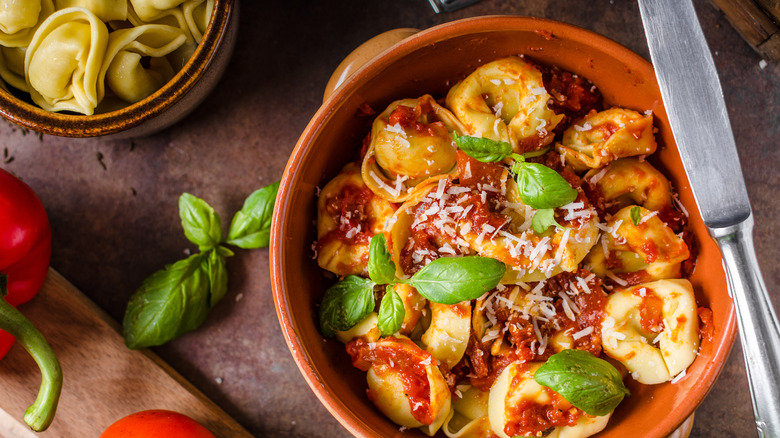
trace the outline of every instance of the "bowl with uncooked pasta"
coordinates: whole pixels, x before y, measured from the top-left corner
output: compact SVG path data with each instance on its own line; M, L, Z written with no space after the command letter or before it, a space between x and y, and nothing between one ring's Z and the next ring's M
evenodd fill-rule
M272 228L270 257L272 285L280 324L295 361L315 394L340 423L356 436L516 437L520 436L577 437L688 436L692 415L716 380L735 338L735 320L719 252L703 225L677 151L650 62L610 39L571 25L543 19L501 16L455 21L410 35L347 75L310 121L290 158L281 183Z
M0 115L18 125L45 134L72 137L139 137L159 131L179 121L204 100L224 72L236 41L238 13L238 3L234 0L112 0L100 2L85 0L32 0L6 9L0 21Z

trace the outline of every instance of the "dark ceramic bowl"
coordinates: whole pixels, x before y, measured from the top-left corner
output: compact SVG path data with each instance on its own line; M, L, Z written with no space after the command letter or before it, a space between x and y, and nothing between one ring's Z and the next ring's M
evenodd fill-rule
M505 56L523 54L543 63L555 65L588 78L601 90L606 106L612 105L654 112L659 150L654 156L654 162L669 177L690 214L690 225L700 244L698 263L692 278L699 304L712 310L714 318L714 338L712 342L703 341L699 356L687 371L687 376L675 384L667 383L651 386L629 384L632 395L618 407L600 437L621 438L635 436L659 438L668 436L690 416L712 386L724 364L735 336L735 319L718 248L708 235L695 204L669 125L651 63L626 48L600 35L569 25L542 19L511 17L483 17L444 24L413 35L380 54L349 78L324 103L304 131L290 159L283 177L272 227L271 252L271 273L277 312L284 335L301 372L318 398L348 430L358 436L424 436L417 429L400 434L398 427L378 411L367 398L365 373L353 368L342 344L335 340L325 340L318 330L317 306L331 281L325 279L312 256L311 246L316 237L312 224L316 217L316 190L330 180L359 149L363 137L370 127L371 117L359 117L362 103L381 110L393 100L429 93L441 97L450 86L480 65Z
M195 52L180 71L165 85L147 98L119 110L87 116L49 112L16 97L5 90L0 89L0 115L15 124L45 134L70 137L96 137L110 135L123 138L138 137L151 134L172 125L187 115L204 99L217 83L225 70L235 45L238 23L238 0L216 0L210 22Z

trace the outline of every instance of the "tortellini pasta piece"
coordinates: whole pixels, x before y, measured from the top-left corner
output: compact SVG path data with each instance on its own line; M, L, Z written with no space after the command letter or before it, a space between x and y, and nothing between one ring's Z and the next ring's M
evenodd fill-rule
M446 104L463 124L469 134L499 141L509 142L515 152L522 153L539 149L551 142L554 136L553 129L563 120L564 114L558 115L548 107L548 101L552 98L544 86L541 72L534 66L519 58L512 57L497 60L486 64L478 68L462 81L451 88L446 98Z
M27 93L28 89L24 73L24 63L26 48L10 47L0 47L0 77L9 85Z
M168 11L177 7L182 4L186 0L129 0L135 12L140 19L149 22L154 20L165 14Z
M453 409L451 415L443 425L442 430L448 438L486 438L494 435L488 417L488 402L489 392L480 390L475 387L470 387L458 395L453 401Z
M621 108L612 108L607 110L599 112L592 111L579 122L571 126L564 131L561 143L556 146L558 152L563 155L566 163L577 171L602 167L617 158L651 154L655 151L657 146L653 133L653 117L650 113L643 115L635 111Z
M76 7L57 11L43 22L33 38L27 50L25 61L25 75L31 98L40 107L49 111L71 111L87 115L91 115L103 97L98 90L98 78L103 63L108 37L108 31L106 25L87 9Z
M55 11L53 0L0 0L0 45L7 47L26 47L30 42L36 30L43 21Z
M175 72L165 56L186 42L187 37L180 29L164 25L143 25L130 28L117 30L110 34L106 52L106 59L100 72L98 80L99 94L103 94L104 83L116 96L128 103L135 103L147 97L160 88L174 76ZM146 57L150 58L148 68L143 65L142 61Z
M639 206L628 206L619 211L606 223L606 230L601 236L602 243L595 246L584 261L587 268L600 277L613 276L624 273L636 273L642 281L670 278L677 278L681 276L681 263L690 257L690 251L684 240L679 236L651 211ZM633 224L630 211L634 208L638 209L640 219L637 224Z
M433 357L418 347L410 340L390 337L378 340L373 348L375 358L367 373L367 378L370 397L379 410L397 424L406 427L419 427L428 435L433 436L449 416L451 409L451 401L450 390ZM408 381L421 386L407 387Z
M188 45L193 51L196 41L190 31L183 9L179 5L185 0L177 0L175 6L169 8L161 9L154 15L142 15L135 6L136 2L131 2L131 6L128 10L128 21L134 26L140 26L146 24L157 24L166 25L178 28L187 35L188 41ZM141 3L148 5L157 0L137 0L137 3ZM168 3L168 0L159 0L163 3ZM151 10L157 10L153 8Z
M583 438L596 434L605 428L611 414L603 416L591 416L580 411L572 406L558 394L551 390L536 383L533 376L542 363L529 363L513 362L503 370L491 388L489 396L489 419L493 432L501 438L508 438L521 435L522 428L517 410L528 403L544 406L550 406L550 409L563 410L562 415L570 416L578 416L573 426L555 426L553 432L544 436L556 438Z
M468 345L471 325L471 302L464 302L452 305L448 305L430 302L431 320L430 326L422 336L421 340L427 350L438 360L444 363L451 368L455 366L463 356Z
M427 300L421 296L413 286L401 283L395 283L393 287L395 291L399 296L404 306L404 318L399 333L406 335L410 335L418 326L419 321L425 311Z
M90 10L100 19L105 22L112 21L123 21L127 19L128 15L128 0L55 0L57 11L69 7L83 7Z
M441 106L428 94L416 99L405 99L393 102L373 122L369 146L362 165L363 178L368 186L378 195L394 202L402 202L409 197L413 187L428 177L441 174L452 173L456 170L456 149L450 132L463 133L463 127L448 110Z
M317 231L318 238L317 247L317 260L320 267L341 276L356 274L367 275L367 266L370 237L384 231L386 221L394 214L395 208L393 204L375 195L365 185L360 175L360 168L354 163L350 163L321 190L317 206L318 210Z
M669 381L686 369L696 358L699 346L697 307L691 282L684 279L668 279L637 285L612 292L608 299L605 311L607 316L602 327L603 350L606 354L622 363L631 373L634 379L643 384L655 384Z
M196 41L200 40L208 26L214 5L214 0L186 0L181 6L185 20L188 26L190 33Z
M509 268L502 282L507 283L538 281L545 279L564 271L574 272L596 242L599 231L597 227L598 217L583 195L579 196L577 201L557 210L562 217L557 221L563 227L551 227L542 234L538 234L531 229L531 221L536 211L524 205L520 199L515 181L509 178L506 191L508 202L505 210L511 220L503 233L492 226L486 227L472 217L467 218L458 225L464 240L480 255L497 259L507 264Z
M634 157L617 159L610 163L606 168L599 170L591 170L585 178L597 175L600 176L596 184L606 202L616 204L620 207L624 207L628 205L640 205L649 210L658 211L672 206L671 186L668 179L648 162Z

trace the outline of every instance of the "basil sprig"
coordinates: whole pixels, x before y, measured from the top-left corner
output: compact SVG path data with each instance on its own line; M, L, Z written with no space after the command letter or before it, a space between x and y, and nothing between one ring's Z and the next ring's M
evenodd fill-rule
M184 233L188 240L198 246L200 252L166 266L143 281L128 302L123 321L125 344L132 349L161 345L199 327L205 320L209 312L227 293L228 281L226 258L234 255L233 251L222 244L230 244L246 249L260 248L269 245L270 223L279 183L277 182L258 190L251 194L240 211L236 213L230 226L227 239L223 239L220 216L207 202L188 193L182 194L179 199L179 211Z
M535 373L534 380L541 385L551 388L574 406L590 415L603 416L614 410L626 395L630 396L630 392L623 383L620 373L608 362L598 358L588 352L574 349L566 349L551 356Z
M483 162L498 162L508 158L515 160L510 169L517 183L519 195L524 204L538 210L543 210L557 208L574 201L577 197L577 191L556 171L542 164L526 162L526 158L539 155L534 152L523 155L512 152L510 143L483 138L467 136L456 136L455 141L461 151L473 158Z
M536 233L540 234L544 232L551 226L562 227L557 222L554 217L554 209L544 209L540 210L537 210L532 219L532 227Z
M401 329L405 314L404 304L399 294L394 289L393 285L388 285L384 296L380 304L378 315L378 328L382 335L391 335Z
M386 292L379 307L379 328L383 335L389 335L399 330L405 315L404 304L391 285L398 283L405 283L414 286L422 296L433 302L449 305L477 298L495 287L504 275L507 266L495 259L478 256L439 258L429 263L409 279L402 280L395 277L395 265L392 259L384 237L381 233L372 237L369 249L368 269L370 278L366 279L353 275L347 276L327 290L320 305L319 316L321 332L327 337L335 336L335 331L348 331L375 309L374 288L378 285L387 284Z

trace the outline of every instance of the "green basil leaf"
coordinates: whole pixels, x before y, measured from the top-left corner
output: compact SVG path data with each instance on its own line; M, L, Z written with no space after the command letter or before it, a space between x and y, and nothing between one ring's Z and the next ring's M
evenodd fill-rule
M207 257L203 259L204 268L207 274L209 282L209 288L208 305L211 310L226 294L228 285L228 277L225 257L219 249L224 247L220 246L209 252Z
M526 204L537 210L547 209L560 207L574 201L577 197L577 192L558 172L542 164L525 162L520 166L513 166L513 170L518 170L515 175L521 200Z
M279 187L279 182L275 182L252 193L245 201L241 210L236 213L229 228L227 242L245 249L253 249L269 246L271 222L275 202Z
M554 216L554 209L543 209L536 211L532 219L532 228L536 233L541 234L545 232L550 226L554 226L561 227L561 225L556 222Z
M395 274L396 268L388 249L386 240L382 232L373 236L370 242L368 266L367 266L370 278L377 284L387 284L392 283L395 279Z
M209 281L208 274L203 267L205 254L197 254L170 265L148 277L130 298L123 320L125 344L131 349L135 349L163 344L201 325L205 319L209 309Z
M210 205L203 200L188 193L183 193L179 199L179 212L185 234L188 239L199 247L200 251L205 252L217 246L220 242L222 238L221 221L219 216Z
M493 140L486 138L467 136L459 136L455 135L455 141L459 149L471 157L482 162L498 162L512 155L512 148L510 144L506 142Z
M388 336L397 332L401 329L405 314L405 310L403 302L399 294L394 289L392 285L388 285L384 296L380 304L378 315L378 327L382 335Z
M444 257L432 261L411 277L407 282L416 288L419 293L428 300L438 303L450 305L477 298L497 285L505 273L506 267L502 262L491 258L476 256L468 256L466 257Z
M640 207L636 206L632 206L630 210L630 218L634 225L638 226L642 218L642 215Z
M620 373L607 361L600 359L585 351L573 349L567 349L551 356L535 373L534 380L541 385L549 387L563 397L570 403L590 415L603 416L614 410L626 395L630 396L630 392L623 383Z
M319 312L320 326L322 333L327 337L335 336L335 331L349 330L374 310L375 302L373 291L374 282L355 275L349 275L328 289L325 294L321 303Z

